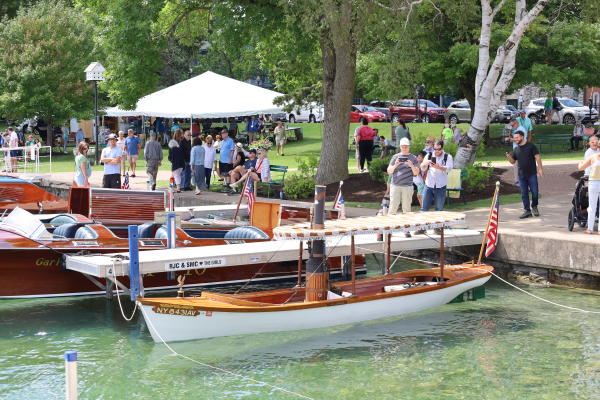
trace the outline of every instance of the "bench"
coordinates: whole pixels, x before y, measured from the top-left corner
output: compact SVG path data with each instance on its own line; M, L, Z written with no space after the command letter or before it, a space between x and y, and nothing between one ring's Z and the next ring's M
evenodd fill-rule
M556 151L562 151L570 149L570 139L573 134L565 132L565 133L544 133L536 135L534 142L538 148L541 153L544 148L548 148L547 152L553 152L555 148L560 149Z
M281 193L280 197L282 197L285 177L289 166L279 165L270 165L271 178L269 182L261 183L267 186L267 196L269 199L272 190L272 186L281 186L280 193ZM278 176L274 176L275 173Z

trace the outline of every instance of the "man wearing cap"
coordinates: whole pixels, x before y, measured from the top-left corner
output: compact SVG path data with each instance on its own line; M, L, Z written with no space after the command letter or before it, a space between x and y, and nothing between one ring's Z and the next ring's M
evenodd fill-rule
M532 122L530 118L526 116L526 110L522 109L520 112L519 116L517 119L519 125L523 127L526 134L525 137L528 143L533 141L533 127Z
M119 189L121 188L120 165L122 154L122 150L116 145L117 139L116 135L111 133L107 138L108 144L102 151L100 160L104 165L103 188L112 188Z
M230 138L227 130L223 129L221 132L220 156L219 163L219 168L221 175L224 179L226 187L229 187L230 180L229 173L233 168L234 155L235 145L234 141Z
M390 189L390 197L389 214L396 214L399 206L401 204L403 213L411 212L411 207L413 195L413 177L419 173L419 169L417 159L414 155L410 154L410 142L408 138L402 138L399 143L401 151L393 156L387 169L387 173L391 176Z
M163 156L162 148L160 144L156 139L157 135L155 131L150 131L150 140L146 142L144 150L144 158L146 161L146 170L149 180L149 184L152 190L156 190L157 175L158 169L162 162Z

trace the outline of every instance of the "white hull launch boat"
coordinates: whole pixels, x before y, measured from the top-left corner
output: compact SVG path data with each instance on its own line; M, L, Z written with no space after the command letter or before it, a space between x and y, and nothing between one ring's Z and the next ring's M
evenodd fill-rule
M233 335L320 328L372 320L421 311L448 303L464 292L484 284L490 279L493 268L488 265L473 263L448 266L444 262L444 227L464 222L464 214L449 212L429 212L323 221L324 187L316 186L314 218L312 222L277 227L272 230L276 240L290 240L311 241L310 256L305 266L306 282L304 287L239 294L202 293L198 296L185 296L182 289L175 298L138 298L138 303L153 338L157 342L180 341ZM441 227L440 244L440 263L436 268L390 273L390 245L392 233L400 233ZM354 237L361 234L383 234L386 239L386 274L378 277L355 280L355 254ZM330 283L325 240L341 236L350 236L352 281Z

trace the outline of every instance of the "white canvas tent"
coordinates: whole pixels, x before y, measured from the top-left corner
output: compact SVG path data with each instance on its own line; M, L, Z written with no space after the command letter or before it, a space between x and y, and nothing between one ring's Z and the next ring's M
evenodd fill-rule
M141 114L133 110L123 110L117 107L108 107L103 111L105 112L105 116L110 117L121 117L136 116L140 116Z
M147 116L173 118L219 118L245 116L260 114L269 114L281 112L281 108L273 103L274 98L282 94L208 71L202 74L146 96L138 101L135 114Z

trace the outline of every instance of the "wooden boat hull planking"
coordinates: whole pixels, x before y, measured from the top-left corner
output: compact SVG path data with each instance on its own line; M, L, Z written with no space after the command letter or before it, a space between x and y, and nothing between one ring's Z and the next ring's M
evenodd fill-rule
M137 303L141 307L154 342L182 341L224 336L320 328L373 320L421 311L448 303L462 293L486 283L492 275L484 273L473 279L450 285L445 284L412 294L393 292L398 295L388 293L380 299L360 301L353 301L349 299L328 300L326 305L309 307L301 306L295 309L288 309L279 311L259 310L253 312L246 309L242 311L216 311L210 308L193 307L156 303L161 299L144 299Z

